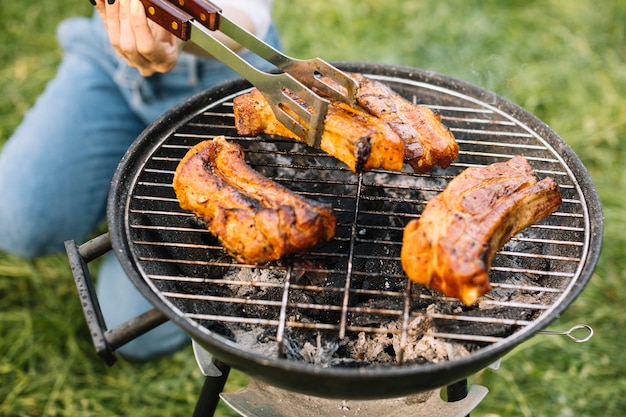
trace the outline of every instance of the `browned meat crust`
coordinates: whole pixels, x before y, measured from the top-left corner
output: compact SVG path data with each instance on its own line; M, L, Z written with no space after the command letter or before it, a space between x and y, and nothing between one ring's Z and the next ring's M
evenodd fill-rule
M343 162L354 172L365 171L378 168L400 171L402 167L404 158L404 144L392 128L377 118L367 113L351 107L343 103L333 101L330 105L325 120L325 126L320 145L321 150ZM236 97L233 101L234 108L235 124L238 134L245 136L255 136L262 133L287 137L302 140L276 119L269 105L263 96L258 90L254 89L249 93Z
M446 168L458 157L459 147L452 133L441 121L440 116L427 107L413 104L381 82L366 77L357 73L348 74L359 83L356 98L358 104L370 113L390 125L405 143L405 161L418 173L430 171L436 166Z
M429 201L420 218L409 222L404 231L401 259L404 270L410 279L442 292L447 296L459 298L468 306L491 289L488 274L494 255L509 239L520 231L554 212L560 207L562 200L558 186L551 177L538 182L534 172L524 157L517 156L504 163L496 163L486 167L469 168L452 180L443 192Z
M174 190L182 208L192 212L206 223L209 230L217 237L227 253L241 263L262 264L278 259L287 254L309 250L320 242L331 240L335 233L336 221L331 206L307 199L266 178L245 163L240 145L227 141L223 136L196 145L186 154L177 167L173 182Z

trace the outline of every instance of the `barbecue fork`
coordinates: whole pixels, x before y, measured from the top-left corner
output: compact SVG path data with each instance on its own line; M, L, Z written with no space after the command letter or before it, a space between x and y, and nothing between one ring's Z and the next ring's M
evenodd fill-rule
M354 105L357 83L343 72L319 58L304 60L295 59L285 55L224 16L218 6L207 0L141 0L149 18L184 41L190 41L230 67L257 88L264 96L278 120L310 146L319 148L324 127L324 122L330 100L342 101ZM213 36L211 33L219 30L239 44L277 67L283 73L271 73L257 69Z

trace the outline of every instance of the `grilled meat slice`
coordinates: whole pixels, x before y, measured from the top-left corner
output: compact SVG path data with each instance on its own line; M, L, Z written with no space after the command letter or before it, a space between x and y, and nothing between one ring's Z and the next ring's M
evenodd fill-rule
M401 171L404 158L404 145L402 141L391 127L369 114L339 102L332 101L329 106L325 121L320 147L323 151L343 162L354 172L365 171L378 168ZM243 136L255 136L263 133L273 135L277 135L302 140L277 120L265 98L258 90L254 89L250 93L239 96L233 100L235 120L235 125L238 133Z
M270 180L247 165L243 158L243 149L237 144L228 141L223 136L197 144L187 153L177 167L173 182L174 190L182 209L192 212L206 223L209 230L217 237L227 253L241 263L262 264L279 259L287 254L309 250L322 241L328 241L334 237L336 222L331 206L305 198Z
M495 253L513 236L525 228L556 211L561 204L562 198L556 182L548 177L538 182L534 172L525 157L517 156L506 162L493 164L489 166L468 168L451 181L444 191L430 200L419 218L408 223L404 231L401 259L404 271L411 280L442 292L447 296L459 298L468 306L491 289L488 274Z
M441 121L440 116L427 107L413 104L381 82L357 73L349 73L350 77L359 83L356 96L357 103L367 111L390 125L405 143L405 161L412 167L415 172L422 173L432 170L435 165L446 168L458 157L459 147L452 133Z

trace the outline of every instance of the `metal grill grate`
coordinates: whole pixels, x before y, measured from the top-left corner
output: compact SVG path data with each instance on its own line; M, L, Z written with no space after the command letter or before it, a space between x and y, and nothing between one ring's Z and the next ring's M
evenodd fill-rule
M590 221L584 194L562 156L534 130L512 116L492 106L489 96L480 100L445 88L395 77L375 76L412 101L430 106L442 116L442 121L452 130L461 148L459 159L450 167L423 174L378 171L355 175L319 151L280 137L244 138L236 136L232 111L232 95L216 102L181 125L151 151L132 183L125 209L126 232L134 261L149 286L168 305L193 325L234 340L243 350L252 349L243 340L251 336L273 347L266 354L275 357L293 357L294 339L299 332L309 341L315 334L332 335L338 340L389 335L398 339L393 353L396 363L418 360L404 353L423 335L451 344L464 344L471 352L502 341L549 313L576 287L589 249ZM552 176L560 186L564 201L559 211L514 237L495 257L490 275L493 291L480 299L478 307L464 308L459 302L406 280L399 259L403 227L409 220L419 216L427 201L445 188L450 179L468 167L485 165L506 160L517 154L524 154L540 177ZM243 145L248 163L271 179L308 197L333 204L338 220L336 239L308 253L262 267L236 264L224 254L216 240L179 207L171 185L176 165L192 145L220 134Z

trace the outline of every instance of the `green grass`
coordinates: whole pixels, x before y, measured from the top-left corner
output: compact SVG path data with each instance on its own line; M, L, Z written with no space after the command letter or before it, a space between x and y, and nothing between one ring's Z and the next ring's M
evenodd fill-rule
M626 289L625 189L626 185L626 43L626 8L621 0L589 1L542 0L508 1L453 0L442 2L387 0L343 0L312 2L275 0L275 14L287 52L298 57L320 56L328 60L376 62L426 68L485 87L523 106L550 125L579 154L598 188L605 218L605 236L602 254L594 276L582 295L551 327L565 329L579 321L593 326L597 335L588 343L580 346L561 337L537 335L506 356L499 371L485 370L469 381L487 386L491 392L472 416L621 416L626 414L626 360L623 355L626 347ZM172 356L142 365L121 361L110 369L94 354L65 256L60 255L29 262L0 252L0 416L166 416L191 415L203 379L188 348ZM65 17L91 13L88 2L61 0L50 2L0 2L0 144L6 140L52 76L61 54L53 37L56 24ZM245 376L235 372L226 389L233 390L245 383ZM219 416L235 415L221 407Z

